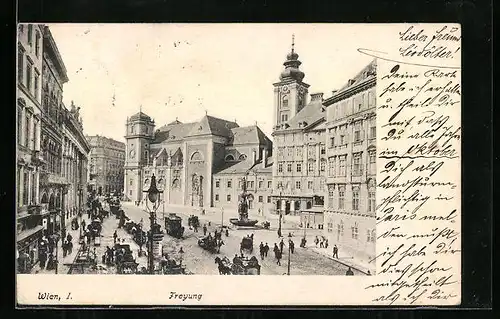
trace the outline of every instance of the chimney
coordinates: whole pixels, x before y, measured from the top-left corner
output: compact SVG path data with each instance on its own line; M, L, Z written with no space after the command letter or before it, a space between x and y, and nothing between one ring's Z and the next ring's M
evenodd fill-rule
M268 156L267 145L263 150L262 167L262 168L266 168L267 164L267 158Z
M311 102L316 101L323 101L323 94L322 92L320 93L315 93L311 94Z
M355 80L353 79L349 79L348 84L348 86L350 86L354 84Z
M335 95L338 90L332 90L332 96Z
M256 156L256 152L254 149L252 152L252 165L256 165L255 164L257 160Z

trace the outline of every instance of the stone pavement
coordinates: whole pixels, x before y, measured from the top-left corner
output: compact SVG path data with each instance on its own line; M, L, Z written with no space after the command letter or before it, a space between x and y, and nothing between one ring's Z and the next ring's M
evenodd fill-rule
M323 256L331 260L352 268L362 274L375 274L375 263L365 260L363 256L359 256L355 253L339 247L339 258L333 258L332 245L327 248L317 248L314 243L314 238L316 235L321 236L324 231L316 229L307 229L307 242L306 249L310 251ZM197 213L203 221L210 221L213 226L220 225L222 220L221 209L210 207L205 209L205 214L201 216L201 209L188 206L174 205L165 205L165 215L169 212L175 212L187 214ZM278 228L279 219L279 215L272 214L268 214L264 217L256 214L250 214L250 217L259 220L259 227L261 222L267 220L271 222L270 230L266 233L261 233L258 239L274 243L277 239L276 232ZM298 228L300 216L285 216L282 226L283 234L286 240L287 235L291 232L297 247L299 246L300 240L303 236L303 229ZM228 219L238 217L237 211L232 211L224 210L224 225L231 225ZM125 206L135 206L136 209L143 209L142 206L136 206L131 202L121 202ZM162 213L162 207L161 206L156 216L161 217Z

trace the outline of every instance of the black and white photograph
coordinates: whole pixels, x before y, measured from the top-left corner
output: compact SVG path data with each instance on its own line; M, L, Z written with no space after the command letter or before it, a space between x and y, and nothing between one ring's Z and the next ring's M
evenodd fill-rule
M459 159L455 151L431 143L459 143L459 132L451 123L460 117L448 119L429 113L434 102L447 113L459 100L459 88L436 84L457 76L432 69L440 66L429 63L421 75L415 75L408 60L448 54L442 49L430 48L432 41L459 41L457 28L449 26L422 29L417 25L396 25L388 43L399 48L399 54L380 51L382 41L375 34L388 34L389 25L293 24L47 24L20 23L17 32L17 73L16 270L25 282L49 275L61 275L129 278L154 274L157 281L211 275L219 280L237 280L239 275L288 277L309 281L317 275L342 285L354 279L357 289L343 292L352 295L390 286L377 275L413 276L428 265L415 269L401 267L411 257L430 255L418 246L409 246L410 239L428 237L439 221L461 216L445 212L443 217L417 215L432 201L452 201L445 188L453 182L433 181L438 170L454 175L438 158ZM426 303L416 297L398 298L394 287L365 299L389 303ZM454 242L442 241L441 253L446 255ZM433 263L422 274L437 273L442 270ZM458 233L440 233L436 236L459 240ZM179 291L164 292L164 299L177 298ZM441 296L443 291L434 293L435 302L454 298ZM422 103L416 101L425 95L436 94ZM391 245L378 244L380 237ZM410 149L398 153L396 146ZM423 134L424 124L432 127ZM382 121L376 114L384 111Z

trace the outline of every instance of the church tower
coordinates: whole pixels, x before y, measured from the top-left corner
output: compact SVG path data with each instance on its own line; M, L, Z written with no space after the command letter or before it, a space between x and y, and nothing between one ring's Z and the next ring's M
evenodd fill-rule
M303 82L303 79L305 75L299 68L302 63L298 59L299 55L295 51L294 44L294 36L292 36L292 41L291 52L287 55L287 59L283 64L285 67L280 76L280 82L274 83L274 95L275 99L274 114L274 129L281 129L285 123L293 117L305 107L308 94L308 89L310 85Z
M141 201L143 196L142 190L143 191L142 179L143 175L142 168L148 165L149 158L149 146L154 137L154 133L155 123L147 114L143 113L141 107L141 111L128 118L126 124L126 136L125 134L126 144L124 183L125 194L131 201Z

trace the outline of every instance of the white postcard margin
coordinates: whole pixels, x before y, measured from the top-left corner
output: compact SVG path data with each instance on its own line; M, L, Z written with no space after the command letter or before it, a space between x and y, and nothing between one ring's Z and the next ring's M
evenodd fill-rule
M72 275L16 275L17 301L20 305L155 305L199 306L210 305L453 305L460 304L461 293L460 178L460 85L461 45L460 26L453 24L388 24L383 27L388 31L374 36L380 37L380 48L362 48L352 54L367 54L377 58L377 211L377 276L222 276ZM388 126L389 119L403 103L402 109L392 121L392 126ZM401 156L395 164L387 164L395 159L388 158L387 154ZM427 198L424 203L411 218L407 215ZM401 77L382 77L393 74L396 64ZM402 182L413 181L413 188L407 191ZM407 166L392 185L385 184L396 176ZM419 158L436 153L443 158ZM401 128L411 119L412 130ZM419 192L413 200L409 199L417 188ZM424 114L430 115L431 119L425 124ZM405 90L397 89L404 81ZM394 82L393 88L382 94ZM399 189L400 199L394 197ZM414 181L418 176L426 180ZM436 129L432 134L424 131ZM387 170L387 165L396 171ZM39 299L44 293L47 298ZM420 138L414 138L418 131Z

